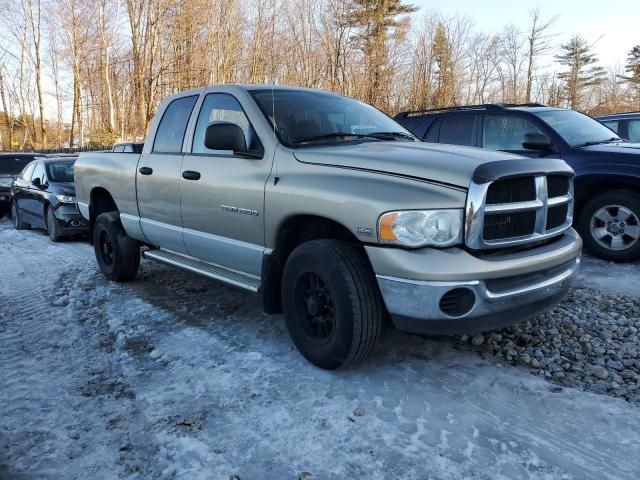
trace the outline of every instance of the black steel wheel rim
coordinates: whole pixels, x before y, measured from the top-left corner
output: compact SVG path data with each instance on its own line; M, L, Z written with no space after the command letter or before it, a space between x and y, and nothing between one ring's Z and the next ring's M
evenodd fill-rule
M335 330L336 322L336 310L334 298L326 283L321 276L313 272L306 272L299 276L296 286L295 296L298 316L305 336L314 343L321 344L327 343L332 337Z
M102 262L107 266L112 266L114 262L114 250L112 241L110 236L106 230L102 230L99 235L98 241L98 245L101 258Z

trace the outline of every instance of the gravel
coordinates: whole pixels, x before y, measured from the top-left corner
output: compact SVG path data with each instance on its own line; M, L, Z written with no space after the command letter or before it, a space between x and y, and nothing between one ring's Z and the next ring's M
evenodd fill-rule
M546 377L564 386L571 386L624 399L635 404L640 404L640 298L608 294L588 288L573 288L565 301L546 314L506 329L485 334L458 337L458 341L479 351L485 356L498 358L511 364L526 366L533 372Z

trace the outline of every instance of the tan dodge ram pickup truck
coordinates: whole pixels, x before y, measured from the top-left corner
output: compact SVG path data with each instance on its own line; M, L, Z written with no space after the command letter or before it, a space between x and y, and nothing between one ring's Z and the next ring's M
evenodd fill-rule
M79 209L91 225L93 244L100 269L110 280L130 281L139 269L140 256L193 272L257 293L267 313L283 313L291 338L303 356L319 367L333 369L365 359L379 339L385 318L390 317L397 328L412 332L451 334L491 329L518 322L550 309L564 296L579 267L582 241L571 227L573 206L572 170L562 160L537 160L478 149L423 143L376 108L347 97L315 90L285 87L226 85L183 92L166 99L153 121L142 153L82 153L74 168Z

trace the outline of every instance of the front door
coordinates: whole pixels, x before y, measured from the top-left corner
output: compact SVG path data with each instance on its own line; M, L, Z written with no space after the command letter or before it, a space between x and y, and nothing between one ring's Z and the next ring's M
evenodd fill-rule
M271 170L271 158L249 159L234 155L232 151L211 150L205 147L204 139L207 126L216 121L231 122L241 127L249 150L260 151L262 146L238 99L228 93L210 93L205 97L197 119L190 153L185 154L182 166L181 193L181 207L185 246L189 255L229 268L259 276L264 250L264 187Z
M197 94L174 99L166 108L156 130L156 135L150 152L144 152L138 164L137 179L137 189L141 228L147 240L153 245L184 254L185 250L182 234L182 224L180 210L180 185L183 157L182 150L185 134L190 116L198 97Z

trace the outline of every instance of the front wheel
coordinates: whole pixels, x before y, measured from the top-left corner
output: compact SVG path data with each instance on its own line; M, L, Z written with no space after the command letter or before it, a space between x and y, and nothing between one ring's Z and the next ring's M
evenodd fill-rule
M294 343L304 357L318 367L331 370L348 366L364 359L370 354L380 337L383 323L383 302L372 270L364 254L356 246L337 240L313 240L300 245L292 252L285 265L282 286L282 302L287 328Z
M46 224L47 232L50 238L53 242L57 242L61 239L62 235L60 231L60 227L52 207L48 207L46 210Z
M140 249L138 243L127 235L120 222L119 216L115 211L99 214L95 222L93 230L93 242L94 250L99 267L105 276L111 280L121 282L133 279L137 274L140 263Z
M580 212L578 219L577 226L587 249L602 259L617 262L627 262L640 258L640 195L632 191L616 190L596 196L587 203Z

